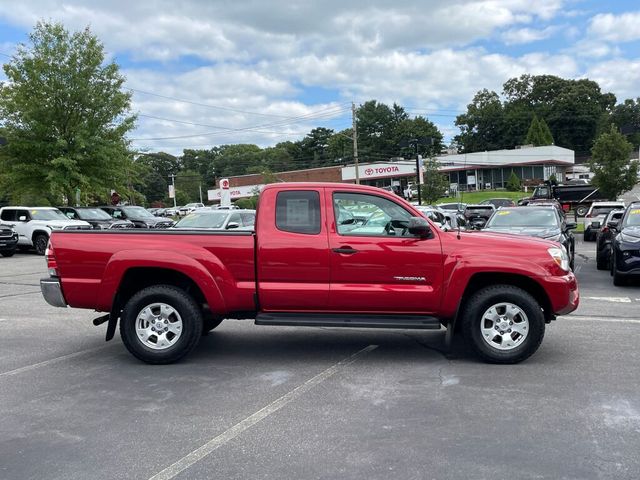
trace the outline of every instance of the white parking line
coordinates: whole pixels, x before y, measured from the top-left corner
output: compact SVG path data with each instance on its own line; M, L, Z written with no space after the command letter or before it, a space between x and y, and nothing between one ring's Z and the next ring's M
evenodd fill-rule
M186 469L261 421L282 408L289 403L336 373L342 368L356 361L359 357L376 349L378 345L370 345L335 364L282 396L270 404L264 407L246 418L168 467L149 479L152 480L170 480Z
M57 363L68 359L73 358L89 353L99 351L111 345L104 345L94 348L88 349L73 353L65 355L44 361L35 364L29 365L5 372L0 373L0 378L7 376L11 376L15 375L36 369L40 367L49 365Z
M585 299L608 302L621 303L631 303L631 298L627 297L597 297L587 296L581 298Z
M559 317L564 321L567 320L588 321L592 321L612 323L621 323L640 324L640 319L623 318L619 317L618 318L604 317L595 317L572 315Z

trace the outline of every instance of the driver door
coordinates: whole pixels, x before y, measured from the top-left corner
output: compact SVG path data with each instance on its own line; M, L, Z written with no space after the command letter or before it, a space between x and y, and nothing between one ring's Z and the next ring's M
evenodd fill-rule
M440 303L443 268L443 256L438 231L433 231L430 238L420 238L408 233L406 227L410 218L415 215L393 200L381 195L345 192L336 190L326 195L327 211L334 214L329 231L330 265L331 274L329 299L330 309L337 311L368 312L374 313L427 314L437 311Z

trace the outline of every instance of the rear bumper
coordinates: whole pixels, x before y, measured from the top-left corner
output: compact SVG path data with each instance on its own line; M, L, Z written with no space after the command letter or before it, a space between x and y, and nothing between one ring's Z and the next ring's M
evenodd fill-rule
M49 278L44 278L40 280L40 285L42 294L47 303L55 307L67 307L67 303L64 297L61 287L59 279L51 277Z
M571 272L563 276L554 276L544 277L542 280L543 285L549 297L553 311L552 313L556 315L565 315L577 309L579 305L579 290L576 278L574 274Z

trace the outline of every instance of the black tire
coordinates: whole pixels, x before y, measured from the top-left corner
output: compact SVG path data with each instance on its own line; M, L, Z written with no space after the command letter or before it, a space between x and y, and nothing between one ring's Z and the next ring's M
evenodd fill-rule
M33 244L37 254L40 255L44 255L45 253L49 238L46 234L42 233L37 233L33 238Z
M0 252L0 254L4 257L11 257L15 254L15 250L10 250L12 251L6 251Z
M203 327L202 316L200 308L191 296L179 288L168 285L157 285L143 289L131 297L124 307L120 323L120 332L122 340L129 352L137 358L149 364L169 364L179 360L191 352L196 346L201 336ZM136 322L138 314L147 306L157 302L164 303L170 306L179 313L182 321L182 333L175 343L166 349L155 350L144 345L136 334Z
M612 259L612 269L611 269L613 280L613 285L616 286L625 286L627 283L626 277L625 277L618 272L616 266L615 255Z
M476 354L488 363L507 364L514 364L523 361L537 351L544 337L545 329L545 321L543 313L539 304L529 293L517 287L509 285L494 285L483 289L475 293L464 306L462 313L462 327L464 336L467 343ZM492 306L502 302L512 303L518 307L526 314L529 324L529 331L522 343L510 350L501 350L493 347L484 340L480 328L483 314Z
M584 241L594 241L595 239L595 237L591 231L585 231L584 234Z
M599 251L601 250L597 250L596 255L596 264L597 270L606 270L610 267L609 266L608 262L604 255Z
M587 213L589 209L590 208L586 205L578 205L575 209L576 213L578 217L584 217Z

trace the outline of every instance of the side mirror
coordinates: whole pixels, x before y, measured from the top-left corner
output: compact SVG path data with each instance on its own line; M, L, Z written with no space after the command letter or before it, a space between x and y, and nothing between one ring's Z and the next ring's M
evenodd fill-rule
M226 229L235 229L240 227L239 223L235 222L231 222L227 225Z
M577 228L577 223L573 222L567 222L566 225L565 229L568 230L572 230Z
M613 230L617 230L619 223L619 221L609 221L607 224L608 227Z
M408 230L410 234L421 237L427 237L431 234L431 230L428 222L425 218L421 217L411 217L409 221Z
M591 227L597 229L599 229L601 227L601 223L599 221L595 221L591 223Z
M27 221L27 217L25 216L19 216L18 219L18 221L22 222L26 222Z

